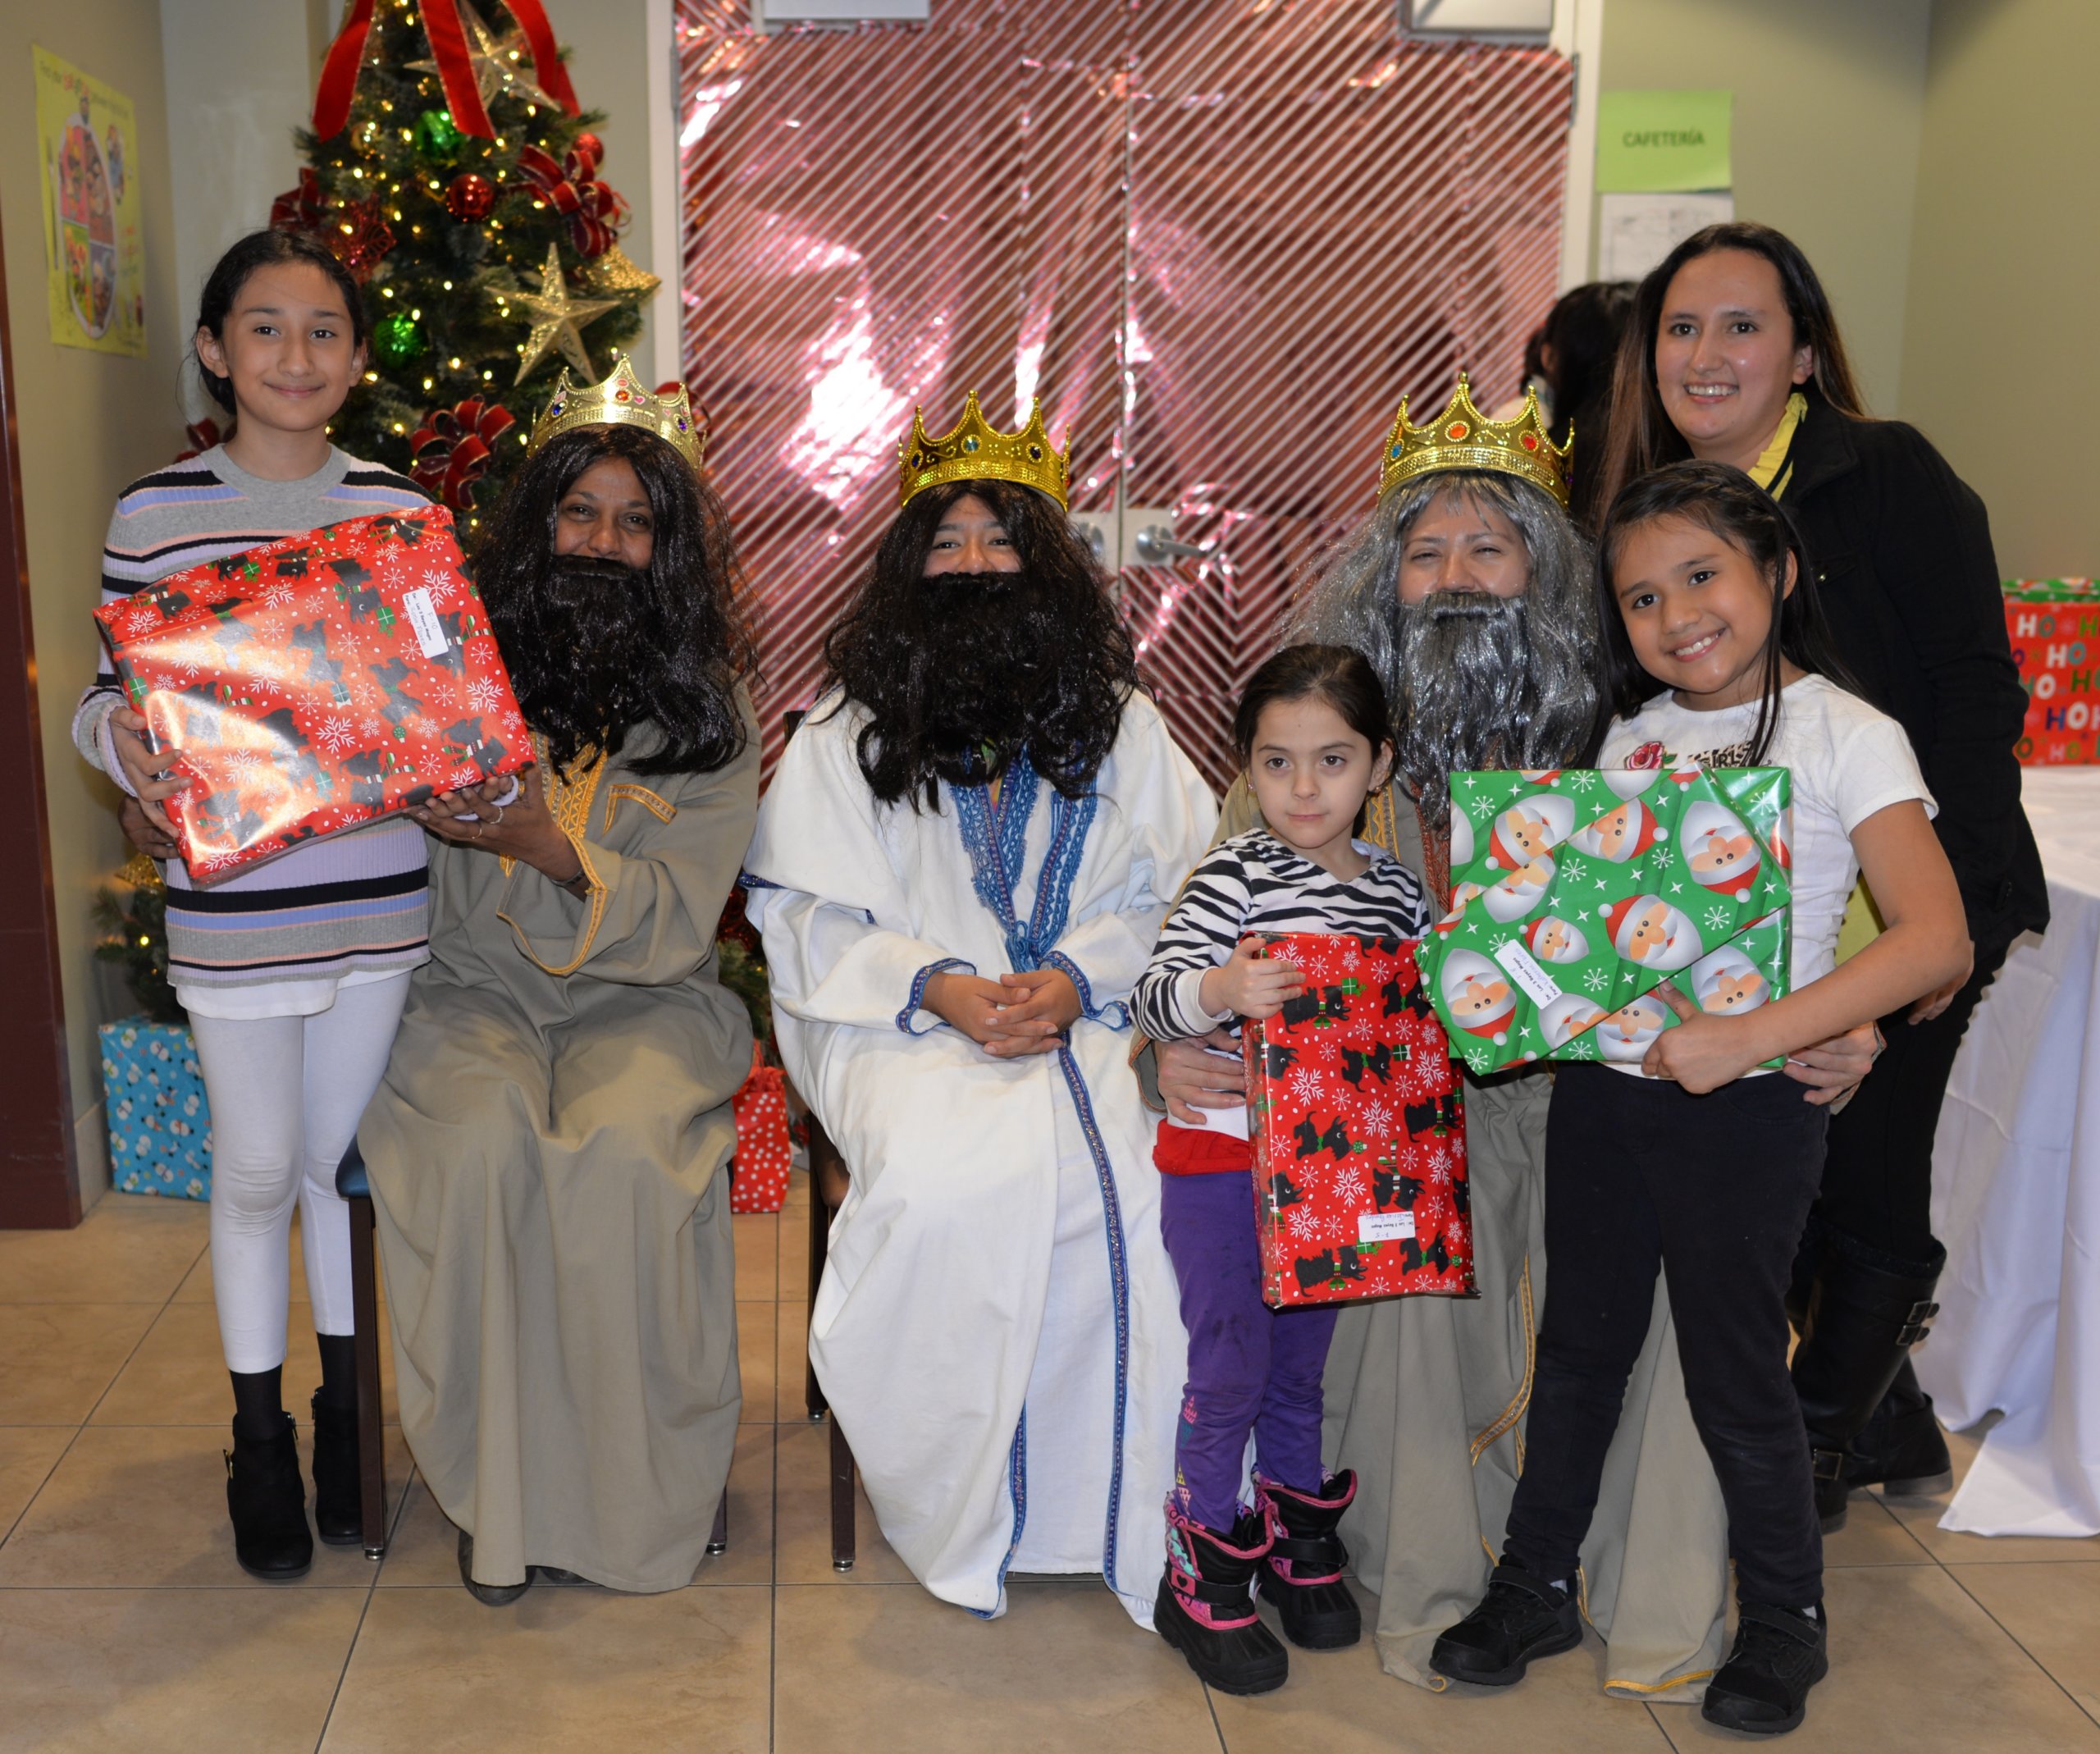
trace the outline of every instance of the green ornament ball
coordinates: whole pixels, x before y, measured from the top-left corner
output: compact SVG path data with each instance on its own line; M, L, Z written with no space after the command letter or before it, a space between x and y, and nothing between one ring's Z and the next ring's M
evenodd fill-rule
M372 336L372 354L379 365L386 369L398 369L410 363L428 349L428 338L422 323L405 313L395 313L379 320L373 327Z
M463 136L447 109L438 109L422 112L413 126L413 147L419 158L428 163L449 163L459 152Z

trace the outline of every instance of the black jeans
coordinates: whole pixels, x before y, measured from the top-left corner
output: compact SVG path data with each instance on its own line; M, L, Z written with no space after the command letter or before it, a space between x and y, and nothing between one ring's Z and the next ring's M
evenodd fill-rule
M1834 1231L1892 1271L1927 1271L1939 1251L1929 1222L1933 1139L1952 1065L1970 1016L2011 948L2001 942L1978 947L1972 975L1940 1017L1918 1025L1907 1022L1909 1007L1880 1021L1888 1048L1842 1112L1832 1117L1821 1190L1811 1217L1816 1231Z
M1740 1599L1774 1606L1803 1606L1821 1599L1821 1547L1806 1434L1787 1366L1788 1325L1783 1303L1795 1249L1821 1173L1828 1115L1782 1075L1746 1078L1705 1097L1590 1063L1558 1068L1548 1127L1545 1220L1547 1290L1526 1432L1526 1463L1509 1514L1504 1557L1538 1577L1572 1578L1596 1501L1605 1455L1620 1418L1627 1378L1648 1334L1657 1269L1664 1268L1691 1410L1723 1490Z

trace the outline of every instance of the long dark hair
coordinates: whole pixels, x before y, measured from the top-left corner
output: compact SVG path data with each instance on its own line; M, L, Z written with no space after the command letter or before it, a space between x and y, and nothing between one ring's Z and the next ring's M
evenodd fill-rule
M1601 700L1591 747L1594 754L1613 718L1629 719L1665 685L1643 668L1634 652L1617 598L1613 576L1619 551L1630 532L1661 518L1676 517L1699 523L1748 558L1770 583L1775 607L1762 654L1763 679L1758 716L1744 765L1760 765L1777 731L1783 684L1782 658L1856 694L1862 691L1838 656L1822 611L1815 573L1797 528L1779 504L1739 468L1714 462L1683 459L1646 475L1620 492L1610 505L1599 541L1596 577ZM1788 556L1794 561L1795 582L1790 593L1785 584Z
M207 331L223 344L225 325L238 295L249 276L260 268L281 264L303 264L315 267L331 277L345 302L354 349L365 346L369 331L360 288L345 267L322 242L309 234L266 229L240 238L225 251L205 281L193 331ZM228 413L238 416L232 379L212 372L195 354L194 345L189 353L206 393Z
M1599 491L1602 502L1610 502L1634 477L1691 454L1688 445L1670 422L1661 400L1654 356L1663 309L1672 281L1686 263L1712 252L1735 249L1760 256L1772 264L1778 278L1796 346L1810 347L1814 363L1809 384L1816 399L1839 414L1858 420L1869 418L1825 290L1802 250L1783 233L1761 223L1736 222L1707 226L1682 242L1640 283L1616 364Z
M1552 386L1552 439L1565 446L1572 432L1579 442L1573 457L1569 513L1579 528L1593 528L1603 504L1600 490L1605 461L1609 404L1616 363L1632 313L1636 288L1632 281L1599 281L1577 285L1557 299L1537 338L1541 347L1553 349L1553 365L1543 373Z
M587 751L619 756L630 732L646 721L660 733L660 743L631 764L644 774L714 771L742 751L748 733L737 697L739 682L756 674L755 651L740 599L742 579L725 509L716 495L667 443L641 427L623 424L578 428L557 436L527 459L511 482L474 556L474 574L528 724L546 737L552 765L566 771ZM653 527L652 560L639 572L553 554L559 503L579 477L596 463L611 457L630 464L650 500ZM577 652L614 646L628 655L616 671L582 685Z
M829 681L869 714L856 740L858 765L879 801L938 807L938 784L979 785L999 774L1025 743L1033 769L1066 797L1084 797L1116 736L1125 702L1142 683L1134 644L1092 555L1057 502L1034 489L993 480L966 480L928 490L914 498L886 532L855 599L824 643ZM968 495L984 501L1001 524L1021 564L1016 574L923 576L936 532L952 506ZM928 614L953 587L975 594L981 603L955 602L946 625Z

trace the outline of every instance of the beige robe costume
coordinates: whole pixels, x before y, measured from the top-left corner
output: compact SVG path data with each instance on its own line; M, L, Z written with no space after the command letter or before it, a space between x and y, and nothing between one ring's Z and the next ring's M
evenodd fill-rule
M530 1564L561 1568L616 1589L647 1592L682 1587L698 1566L728 1469L740 1407L728 1177L719 1173L735 1143L729 1100L751 1067L753 1039L742 1003L717 982L714 934L756 820L759 736L745 702L749 740L742 754L719 772L642 777L618 760L549 790L555 820L576 846L592 886L579 901L532 867L442 842L432 846L431 961L417 971L385 1080L363 1117L359 1137L374 1191L404 1437L445 1515L474 1536L477 1581L517 1583ZM629 738L629 760L655 743L646 729Z
M1434 1641L1485 1595L1523 1459L1523 1426L1544 1289L1544 1149L1551 1074L1543 1070L1467 1081L1464 1091L1477 1297L1472 1300L1425 1296L1343 1306L1325 1374L1326 1464L1357 1470L1358 1493L1342 1525L1359 1579L1379 1596L1375 1638L1386 1672L1436 1691L1449 1684L1428 1666ZM1690 1416L1664 1288L1659 1279L1652 1329L1632 1373L1582 1558L1582 1608L1606 1643L1606 1688L1633 1695L1696 1699L1723 1656L1728 1578L1725 1515L1716 1478ZM1418 817L1397 783L1373 802L1365 833L1418 873L1426 870ZM1223 839L1258 820L1243 776L1228 796L1218 833Z

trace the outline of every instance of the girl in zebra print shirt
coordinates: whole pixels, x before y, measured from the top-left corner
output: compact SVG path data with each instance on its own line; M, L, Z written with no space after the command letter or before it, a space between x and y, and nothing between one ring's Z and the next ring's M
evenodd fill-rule
M1287 1652L1253 1613L1252 1584L1277 1605L1286 1638L1306 1648L1340 1648L1360 1637L1359 1613L1340 1580L1347 1556L1334 1530L1355 1491L1352 1473L1328 1478L1321 1466L1322 1377L1337 1312L1331 1307L1273 1312L1263 1304L1244 1110L1224 1110L1239 1123L1237 1135L1162 1123L1156 1144L1164 1240L1178 1278L1190 1354L1176 1454L1176 1484L1166 1505L1168 1559L1156 1608L1156 1625L1208 1684L1236 1694L1267 1692L1287 1678ZM1294 968L1260 957L1258 932L1317 931L1399 938L1418 937L1431 920L1420 882L1382 849L1357 840L1367 797L1386 783L1394 754L1383 689L1367 660L1349 647L1308 644L1285 648L1255 673L1239 705L1233 731L1265 824L1216 847L1185 884L1131 1000L1142 1027L1157 1039L1200 1037L1223 1022L1274 1016L1303 984ZM1243 1509L1238 1493L1249 1432L1256 1437L1255 1504Z

